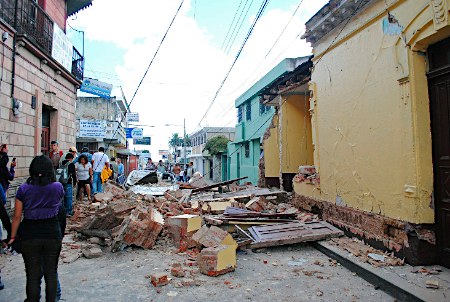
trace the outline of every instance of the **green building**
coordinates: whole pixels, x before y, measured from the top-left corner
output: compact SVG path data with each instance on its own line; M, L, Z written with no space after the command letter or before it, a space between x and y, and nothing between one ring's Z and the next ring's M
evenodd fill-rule
M247 176L248 178L244 181L248 181L257 186L258 181L259 169L258 165L261 156L263 156L261 145L264 135L272 120L275 110L271 107L264 106L260 101L260 94L275 81L296 68L304 61L304 58L287 58L282 61L258 81L235 101L235 106L237 109L237 122L235 136L235 140L229 143L228 148L229 167L228 169L229 179L232 179Z

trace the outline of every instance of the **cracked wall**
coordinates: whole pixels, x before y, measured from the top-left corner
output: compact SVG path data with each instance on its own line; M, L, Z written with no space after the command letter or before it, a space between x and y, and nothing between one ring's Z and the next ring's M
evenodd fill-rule
M356 16L340 33L342 24L314 46L315 57L311 83L313 94L311 110L313 125L314 162L321 177L320 186L293 182L296 193L317 198L333 203L395 219L416 223L434 223L434 209L430 206L433 184L428 92L425 74L426 68L424 55L415 51L415 44L420 44L419 36L424 34L433 35L437 33L433 26L433 10L429 5L430 1L390 1L388 6L386 2L379 1L366 8L363 13ZM391 27L386 22L395 22Z

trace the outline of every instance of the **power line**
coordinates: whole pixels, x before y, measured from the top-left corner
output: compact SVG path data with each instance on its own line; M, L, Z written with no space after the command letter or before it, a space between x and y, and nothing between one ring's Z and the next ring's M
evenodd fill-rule
M230 38L224 49L227 53L228 54L232 46L233 45L237 35L239 32L241 28L247 14L249 10L250 6L249 6L243 19L241 21L241 17L243 13L248 2L248 0L246 0L239 15L238 19L236 23L230 36ZM238 25L239 23L239 29L236 31ZM236 34L236 35L233 34L237 33ZM234 40L233 38L234 35Z
M264 58L266 58L270 53L274 47L278 42L281 37L284 33L286 29L289 25L292 20L296 14L299 8L303 2L305 0L300 0L300 1L293 13L289 20L283 29L280 34L275 41L269 50L266 54Z
M223 42L221 46L221 50L224 46L225 42L226 42L232 26L233 26L235 19L242 3L242 0L240 0L240 2L238 8L237 8L233 18L226 35Z
M148 72L156 57L165 39L175 20L184 2L184 0L182 0L176 12L171 21L154 54L146 70L139 83L134 93L132 98L128 104L127 103L128 111L143 82L146 77ZM119 121L116 129L112 136L114 138L120 128L120 124L123 122L124 116L123 114L120 121L120 123ZM107 144L106 152L108 150L111 144L111 142ZM101 158L100 161L101 163Z
M205 113L198 124L200 125L208 113L218 96L228 77L240 56L244 47L252 34L255 27L257 23L261 17L269 1L270 0L263 0L263 3L262 3L257 15L244 40L231 66L220 85L215 94L212 100Z

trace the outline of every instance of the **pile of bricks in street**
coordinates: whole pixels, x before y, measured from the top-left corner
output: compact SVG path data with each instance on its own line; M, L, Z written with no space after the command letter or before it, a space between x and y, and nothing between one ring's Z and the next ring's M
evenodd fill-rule
M173 278L180 278L174 281L178 286L197 285L194 276L198 273L210 276L216 276L236 270L236 251L239 245L237 233L230 234L225 217L227 211L238 210L245 223L248 215L252 219L272 221L278 217L304 222L318 220L316 215L300 212L289 203L285 192L278 191L272 195L270 191L262 191L265 195L255 196L261 191L256 187L234 185L234 193L200 192L194 193L189 189L166 191L164 196L136 194L111 181L104 185L104 193L96 194L93 204L79 203L75 205L75 213L68 225L69 231L76 232L70 243L66 245L66 252L71 251L70 244L77 247L76 255L91 258L99 257L105 249L112 252L121 251L128 246L135 246L148 249L163 245L186 256L185 263L174 263L170 270ZM150 275L151 283L158 287L167 283L171 279L166 275ZM220 227L210 223L211 219L223 222ZM76 256L66 256L71 263Z

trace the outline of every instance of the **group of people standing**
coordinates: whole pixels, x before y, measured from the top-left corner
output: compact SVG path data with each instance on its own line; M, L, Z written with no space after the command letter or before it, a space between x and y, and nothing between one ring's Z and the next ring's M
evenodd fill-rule
M176 181L187 182L188 182L195 172L195 170L193 166L193 162L190 162L188 166L185 171L182 169L179 163L176 163L171 170L174 176ZM165 173L168 171L170 171L170 167L166 166L161 159L157 164L154 163L151 158L148 158L147 163L145 167L146 170L155 170L161 173Z
M57 141L51 141L52 150L48 156L44 155L36 156L32 161L29 168L29 178L18 188L16 195L14 213L11 224L5 207L6 201L6 192L9 186L9 182L14 178L16 164L15 157L9 167L7 165L9 161L7 145L0 146L0 217L8 235L6 240L2 242L4 247L9 246L21 253L24 260L26 275L26 301L40 301L40 286L42 277L44 277L46 286L45 291L45 301L58 301L61 296L61 289L57 273L58 261L61 250L66 223L66 217L73 214L72 198L73 192L73 186L78 186L77 197L82 198L82 194L86 193L90 202L92 194L102 191L102 185L105 175L112 177L113 171L119 176L124 173L124 168L120 160L116 162L111 157L111 163L102 146L93 156L85 148L79 156L75 147L70 147L68 152L64 154L59 148ZM4 288L0 278L0 290Z

